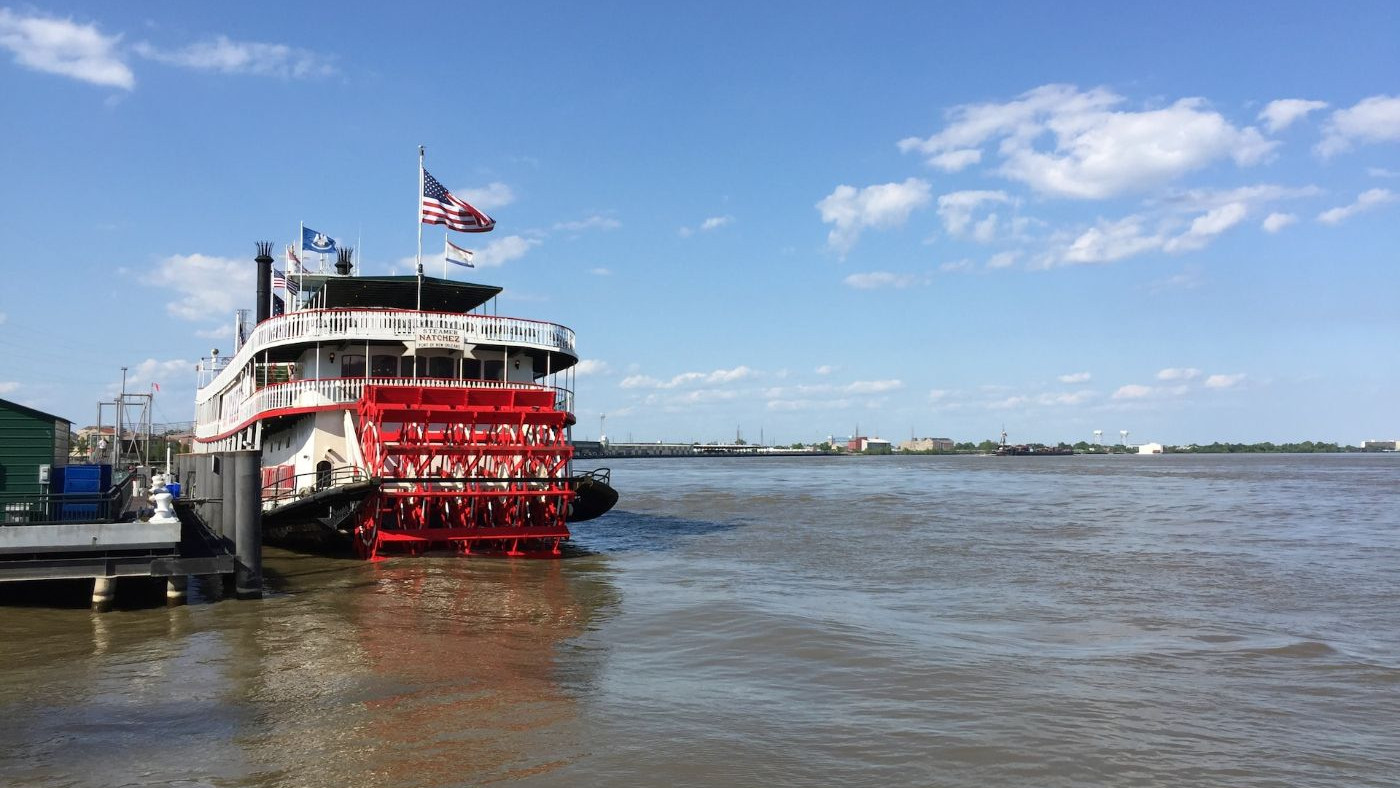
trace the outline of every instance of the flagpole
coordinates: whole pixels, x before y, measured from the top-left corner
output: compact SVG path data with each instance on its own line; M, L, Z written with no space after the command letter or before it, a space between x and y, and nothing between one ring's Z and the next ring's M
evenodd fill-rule
M422 253L422 212L424 189L424 148L421 144L418 149L419 155L419 167L418 190L416 201L417 205L417 243L416 272L418 280L417 308L421 312L421 297L423 270L421 259Z

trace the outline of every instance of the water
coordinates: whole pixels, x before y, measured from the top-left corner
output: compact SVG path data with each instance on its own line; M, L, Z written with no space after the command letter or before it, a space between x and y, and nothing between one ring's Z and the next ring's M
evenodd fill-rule
M269 597L259 602L211 601L212 589L198 587L186 608L141 607L98 615L79 609L0 606L0 784L23 786L451 786L501 782L514 785L1393 786L1400 782L1400 462L1396 455L1296 456L936 457L653 460L611 461L620 510L575 529L583 553L561 561L398 559L377 565L284 553L268 554Z

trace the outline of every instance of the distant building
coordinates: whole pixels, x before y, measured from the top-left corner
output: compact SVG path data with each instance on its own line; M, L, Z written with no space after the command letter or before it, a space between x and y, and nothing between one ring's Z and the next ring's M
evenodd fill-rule
M852 452L861 452L871 454L890 454L894 451L890 441L884 439L861 436L857 436L850 439L847 444L847 449Z
M1138 454L1160 454L1164 453L1164 448L1162 444L1158 443L1146 443L1138 446Z
M888 440L877 438L866 439L864 452L871 454L893 454L893 444Z
M916 452L927 452L931 451L950 452L955 449L955 442L947 438L921 438L901 442L898 447L899 451Z
M1363 451L1395 451L1400 448L1400 441L1392 440L1367 440L1362 442L1361 447Z

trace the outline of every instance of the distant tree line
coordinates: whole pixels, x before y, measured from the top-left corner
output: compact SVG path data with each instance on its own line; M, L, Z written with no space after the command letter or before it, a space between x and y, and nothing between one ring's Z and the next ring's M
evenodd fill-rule
M1163 452L1170 453L1339 453L1364 451L1359 447L1331 442L1310 441L1277 443L1267 442L1257 443L1216 443L1197 445L1165 446ZM1000 444L989 439L979 443L967 442L956 443L951 450L900 451L904 454L971 454L995 452ZM1072 445L1064 442L1057 444L1057 448L1071 448L1078 453L1097 453L1110 454L1137 453L1137 447L1118 444L1090 444L1084 440ZM1037 449L1050 448L1047 444L1034 443L1029 445Z

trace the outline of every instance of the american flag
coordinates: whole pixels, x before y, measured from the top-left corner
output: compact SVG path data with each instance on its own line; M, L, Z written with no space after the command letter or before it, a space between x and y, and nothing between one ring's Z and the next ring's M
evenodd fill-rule
M422 205L422 223L433 224L443 224L451 229L462 232L483 232L492 230L495 223L493 219L453 195L424 169L424 189Z
M299 291L299 286L294 280L285 276L282 271L274 268L273 271L272 285L274 290L280 287L290 295L296 295Z

